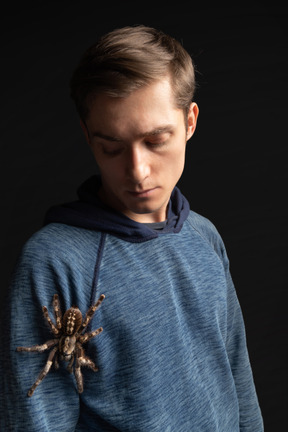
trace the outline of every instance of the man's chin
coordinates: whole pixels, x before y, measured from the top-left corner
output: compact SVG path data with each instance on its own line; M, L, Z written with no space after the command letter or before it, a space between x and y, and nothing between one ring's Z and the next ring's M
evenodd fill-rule
M123 213L131 219L137 222L142 223L148 223L161 222L165 220L166 220L166 213L167 205L159 207L155 207L144 205L142 206L132 206L128 208L130 209L123 212Z

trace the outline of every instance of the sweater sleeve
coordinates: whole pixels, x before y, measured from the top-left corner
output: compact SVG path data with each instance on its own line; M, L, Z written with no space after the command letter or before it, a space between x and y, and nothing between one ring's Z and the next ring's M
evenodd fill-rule
M79 398L76 387L73 374L69 374L64 363L57 371L52 367L44 379L36 389L32 397L27 396L28 391L37 378L47 361L50 349L43 352L15 352L18 346L29 346L42 344L54 337L43 317L42 306L46 304L50 316L53 317L52 298L54 293L61 293L61 279L51 260L47 259L47 249L44 244L40 244L32 240L27 242L17 264L3 309L1 328L2 339L0 357L1 397L0 408L0 430L12 432L21 431L38 432L61 431L65 432L74 431L79 415Z
M239 409L239 432L263 432L263 422L254 383L247 347L244 321L242 313L230 272L229 261L223 241L215 226L207 219L191 211L190 222L194 228L211 246L215 251L221 261L226 278L227 298L227 304L226 341L226 350L237 394Z
M247 347L244 322L242 313L231 276L229 269L229 263L223 243L221 239L220 245L223 264L226 273L227 287L227 331L226 348L238 398L239 408L239 428L240 432L261 432L264 430L262 417L254 384L252 372Z

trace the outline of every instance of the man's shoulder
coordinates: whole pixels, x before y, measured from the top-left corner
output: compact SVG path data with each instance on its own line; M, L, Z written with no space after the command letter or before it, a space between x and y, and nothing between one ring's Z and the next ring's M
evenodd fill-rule
M215 247L216 244L222 244L222 240L220 235L217 229L213 223L207 218L191 210L187 219L187 221L192 229L196 231L201 237L207 241L212 245Z
M190 225L196 230L203 233L209 233L218 234L218 232L215 226L211 221L211 220L206 217L205 217L194 211L190 210L189 214L188 219L187 219Z
M71 226L59 223L52 223L43 227L32 235L25 244L22 250L22 254L32 257L42 256L52 256L56 254L59 256L61 253L66 255L83 248L88 248L91 243L97 245L97 239L101 234L98 232L76 227Z

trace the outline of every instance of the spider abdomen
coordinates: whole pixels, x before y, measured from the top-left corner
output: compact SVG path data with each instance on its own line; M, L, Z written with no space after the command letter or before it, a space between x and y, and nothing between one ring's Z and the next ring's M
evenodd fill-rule
M78 307L72 307L66 311L63 317L63 321L64 333L67 335L72 335L76 333L80 327L82 323L82 315Z

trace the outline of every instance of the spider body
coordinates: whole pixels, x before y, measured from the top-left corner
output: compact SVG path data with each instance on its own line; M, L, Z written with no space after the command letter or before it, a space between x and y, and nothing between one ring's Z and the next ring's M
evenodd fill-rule
M50 352L46 363L35 382L28 392L28 397L32 396L36 388L43 380L50 370L53 363L57 370L59 366L59 359L69 362L66 370L72 373L74 364L74 374L76 379L78 392L83 393L83 379L81 370L81 366L86 366L96 372L98 368L90 358L86 356L82 345L103 331L102 327L90 332L84 332L94 314L101 304L105 297L102 293L97 302L91 306L83 319L82 314L78 307L72 307L67 310L62 317L58 295L56 293L53 297L53 307L56 326L50 318L46 305L42 307L44 316L54 336L54 339L49 340L43 344L29 347L18 347L16 351L35 352L42 352L52 348Z

